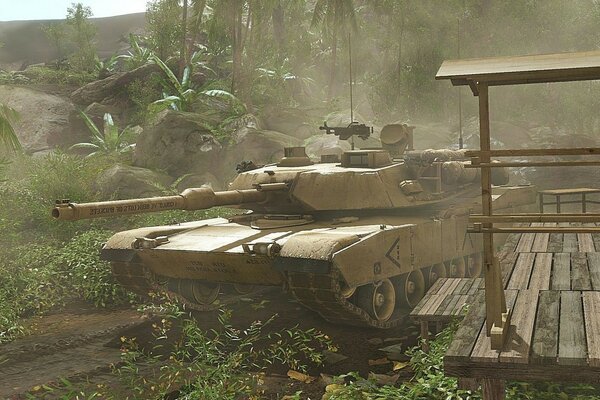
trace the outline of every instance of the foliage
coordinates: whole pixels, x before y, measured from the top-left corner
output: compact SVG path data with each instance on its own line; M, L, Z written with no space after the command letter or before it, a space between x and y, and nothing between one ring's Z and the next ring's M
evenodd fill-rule
M59 254L53 261L62 272L64 276L68 276L68 280L75 290L82 298L91 302L99 307L104 307L125 302L129 297L123 288L117 284L112 276L110 267L108 262L100 260L99 255L102 245L111 235L111 231L91 229L76 236L61 249Z
M13 71L5 71L0 69L0 84L6 84L13 85L26 84L30 82L29 78L25 75L19 72Z
M88 19L93 15L91 8L80 3L74 3L67 9L66 24L70 29L69 35L71 42L74 46L75 50L70 57L70 62L76 70L83 71L90 71L94 69L96 55L93 41L96 34L96 28Z
M119 57L114 55L101 61L96 55L95 58L94 69L94 73L97 75L98 79L103 79L115 72L118 65Z
M67 39L67 28L65 24L61 22L53 22L48 25L42 27L42 29L48 38L52 43L56 49L58 58L61 59L64 57L66 51Z
M173 303L161 304L159 311L164 315L161 321L153 325L155 333L156 343L154 349L148 352L141 349L134 340L123 338L123 366L116 371L129 388L136 394L134 398L159 399L175 388L179 388L179 398L232 399L245 398L258 395L257 388L261 377L260 372L273 363L286 365L290 368L304 370L303 360L307 360L312 364L322 364L322 349L333 349L330 339L323 334L313 329L305 331L295 327L282 331L271 331L270 326L277 316L272 317L266 321L255 321L244 329L235 328L231 323L231 311L222 311L219 318L221 325L220 329L207 332L179 306ZM175 332L172 327L181 324L181 337L176 339L174 349L166 356L161 355L162 346ZM139 366L142 361L145 366L152 365L160 366L161 375L150 377L139 372ZM156 304L143 309L157 313Z
M126 141L131 134L129 126L121 130L114 124L111 114L107 113L103 116L104 124L103 132L101 132L93 121L83 112L80 113L92 135L90 142L78 143L70 147L71 150L81 149L91 151L86 157L90 157L102 154L112 156L120 156L131 152L134 146Z
M14 129L13 125L19 118L19 114L12 108L4 104L0 103L0 149L3 148L12 151L16 151L21 150L21 145Z
M430 342L430 352L426 353L418 346L410 349L405 353L411 357L409 364L415 374L410 381L401 383L397 386L389 385L381 386L354 373L339 376L325 394L322 400L381 400L395 398L418 400L478 400L482 398L481 392L458 389L457 378L444 376L443 358L460 321L456 320L437 335L436 339ZM543 400L547 399L582 400L600 400L599 388L587 385L564 385L553 383L538 383L534 384L513 382L507 385L506 396L507 400Z
M149 43L152 50L160 59L165 60L176 52L181 34L180 17L181 9L177 0L152 0L147 3L146 14L146 18L148 25Z
M90 82L96 79L97 75L90 71L78 71L71 68L69 64L66 66L57 66L56 68L52 67L38 66L29 68L23 73L21 75L25 76L30 84L52 84L67 85L80 86Z
M140 44L141 36L130 33L129 35L130 49L126 54L118 56L119 59L124 59L127 66L129 70L137 68L151 62L152 57L154 53L148 48Z

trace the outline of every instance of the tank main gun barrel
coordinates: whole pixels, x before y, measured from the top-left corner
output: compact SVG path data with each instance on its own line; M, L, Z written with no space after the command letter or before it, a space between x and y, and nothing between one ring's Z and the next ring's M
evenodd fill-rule
M179 209L184 210L200 210L218 206L236 205L250 203L258 203L267 200L267 192L287 190L287 183L258 184L254 189L219 191L215 192L209 188L190 188L178 195L147 198L85 203L73 203L68 200L58 200L51 213L55 219L64 220L76 220L137 214Z

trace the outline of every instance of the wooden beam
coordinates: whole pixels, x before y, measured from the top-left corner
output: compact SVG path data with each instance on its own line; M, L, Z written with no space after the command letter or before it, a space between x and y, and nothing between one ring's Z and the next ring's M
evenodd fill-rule
M487 154L491 157L536 156L558 156L581 155L600 155L600 148L565 148L561 149L506 149L490 150ZM483 152L479 150L469 150L465 152L465 157L480 157Z
M600 161L554 161L542 162L528 161L522 162L516 161L500 162L496 162L492 163L481 160L483 162L470 164L465 165L465 168L480 168L484 169L491 168L516 167L550 167L573 166L596 166L600 165Z
M467 229L467 232L472 233L495 234L493 233L562 233L566 234L585 233L600 233L600 227L529 227L493 228L486 228L482 226L472 226Z
M494 215L490 216L480 215L473 215L469 216L469 223L532 223L555 222L567 222L590 223L600 222L600 214L588 214L584 215L578 214L528 214L524 215Z

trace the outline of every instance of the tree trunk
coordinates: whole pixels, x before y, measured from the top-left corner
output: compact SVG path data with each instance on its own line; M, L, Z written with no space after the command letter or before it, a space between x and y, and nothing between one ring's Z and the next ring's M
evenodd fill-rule
M278 55L280 60L282 60L284 56L285 52L285 40L286 36L285 27L284 9L281 4L281 1L279 1L272 11L273 31L274 39L278 46Z
M179 68L179 72L180 78L183 78L184 71L187 63L186 51L187 47L186 43L187 35L187 24L188 4L188 0L183 0L182 19L182 29L180 55Z
M334 94L334 87L336 79L337 50L338 44L337 36L338 32L338 28L337 24L334 24L332 39L332 54L330 70L330 76L328 90L328 100L331 100Z

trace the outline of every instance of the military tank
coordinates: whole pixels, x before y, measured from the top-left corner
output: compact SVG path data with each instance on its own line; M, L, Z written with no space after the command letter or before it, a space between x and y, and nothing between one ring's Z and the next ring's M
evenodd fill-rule
M434 150L416 151L412 149L412 129L404 125L387 125L380 133L383 148L345 151L341 156L325 155L320 162L312 161L301 147L286 148L279 163L257 166L247 161L238 166L239 173L227 190L214 192L211 188L189 188L179 195L81 204L60 200L52 211L53 217L62 220L119 216L175 209L194 210L225 206L249 211L227 218L217 218L165 226L139 228L117 233L108 240L101 252L101 258L110 261L115 278L129 290L143 294L151 290L164 290L195 309L208 310L224 304L218 297L231 298L245 295L257 287L280 286L301 303L331 322L368 327L387 328L397 325L439 277L479 276L482 271L481 243L479 235L467 233L468 213L477 208L480 191L478 170L467 168L464 152L459 150ZM509 210L513 212L536 202L533 187L498 186L494 190L495 211ZM372 130L368 127L354 123L342 128L322 127L326 131L344 138L355 136L367 138ZM495 168L494 185L505 185L508 181L507 174Z

